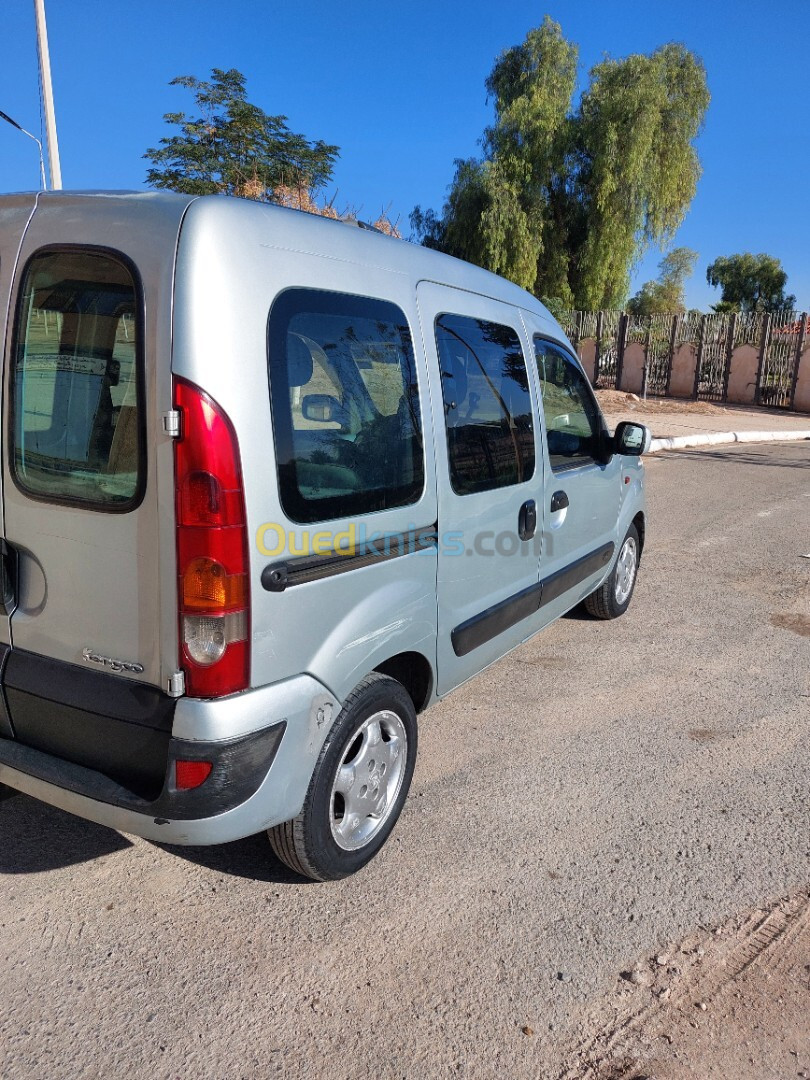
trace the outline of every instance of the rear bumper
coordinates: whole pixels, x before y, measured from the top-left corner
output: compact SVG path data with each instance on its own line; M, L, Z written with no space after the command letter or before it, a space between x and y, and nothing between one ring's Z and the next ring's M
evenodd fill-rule
M88 820L163 843L197 845L221 843L247 836L294 817L300 810L324 738L341 705L312 677L304 675L216 702L179 698L173 718L162 789L155 797L144 797L97 768L91 768L13 739L0 738L0 783ZM177 759L212 761L212 774L199 788L178 792L174 786L174 763Z
M234 808L254 794L269 771L287 725L283 720L264 731L219 743L204 743L170 739L163 786L156 799L146 799L102 772L55 756L12 740L0 741L0 763L48 784L87 798L158 820L168 818L183 820L212 816ZM175 765L178 760L209 762L212 766L211 773L201 786L191 789L177 789L175 782Z

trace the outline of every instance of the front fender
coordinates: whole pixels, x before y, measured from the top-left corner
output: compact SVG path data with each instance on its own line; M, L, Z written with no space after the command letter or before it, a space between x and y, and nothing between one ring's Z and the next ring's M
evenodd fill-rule
M623 539L634 520L641 514L643 519L643 525L646 526L647 516L645 489L645 472L643 463L637 458L625 458L622 463L621 474L621 501L617 525L617 555ZM645 527L641 527L640 532L643 549Z

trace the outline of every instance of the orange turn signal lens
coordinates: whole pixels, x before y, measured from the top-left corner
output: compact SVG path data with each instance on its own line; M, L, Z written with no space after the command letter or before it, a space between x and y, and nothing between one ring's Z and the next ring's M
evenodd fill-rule
M245 574L228 575L221 564L211 558L194 558L188 565L183 575L183 605L186 610L204 610L208 613L231 610L245 607L247 598L247 578Z

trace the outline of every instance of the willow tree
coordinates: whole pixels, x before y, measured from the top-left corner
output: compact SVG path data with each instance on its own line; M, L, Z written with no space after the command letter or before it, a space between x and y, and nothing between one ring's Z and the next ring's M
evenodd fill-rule
M418 206L411 215L411 224L426 246L445 251L501 274L530 289L535 279L538 248L539 222L530 207L528 211L523 206L521 184L496 161L456 160L456 173L441 220L430 209L423 214Z
M505 51L498 59L485 85L495 109L495 123L485 131L483 142L488 166L503 179L500 186L511 191L511 228L498 231L492 224L503 220L503 213L497 210L498 197L484 211L480 226L492 251L499 252L501 235L510 241L510 255L497 270L531 290L539 280L544 291L567 298L567 268L564 253L567 243L569 197L565 187L572 137L572 126L568 115L576 82L578 49L563 38L560 27L547 17L542 26L530 32L523 44Z
M699 59L681 45L669 44L648 55L633 55L623 60L607 59L592 69L589 84L574 109L578 51L564 39L559 25L547 17L541 27L531 31L523 43L501 53L485 85L494 105L494 123L484 132L482 159L456 163L456 174L441 216L416 209L411 222L421 240L501 273L542 297L554 297L568 305L589 308L620 306L628 293L630 270L650 243L664 244L673 237L694 196L700 168L694 145L709 102L704 69Z
M591 87L584 93L578 117L582 152L578 186L587 210L587 228L574 272L576 296L584 308L618 307L627 295L631 267L649 243L665 243L673 238L693 199L701 170L693 141L700 130L709 100L703 64L682 45L668 44L650 56L634 55L622 61L607 60L591 70Z

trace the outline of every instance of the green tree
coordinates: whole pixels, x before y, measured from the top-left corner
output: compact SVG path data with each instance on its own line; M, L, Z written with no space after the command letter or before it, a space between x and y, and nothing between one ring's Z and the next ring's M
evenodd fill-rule
M567 182L570 177L575 133L569 113L576 82L578 49L563 38L560 26L547 17L541 27L531 30L522 44L502 52L486 82L487 95L494 102L495 122L485 131L483 143L487 160L509 186L516 209L511 225L511 235L492 229L491 216L483 215L480 225L490 251L497 252L503 249L502 239L511 238L507 255L497 268L490 262L484 264L529 289L558 298L569 307L573 299L568 278L567 252L575 210Z
M181 131L161 140L159 147L148 149L144 157L155 165L147 171L147 182L150 186L196 195L220 193L268 201L273 200L277 189L317 192L330 181L339 148L319 140L313 142L289 129L285 116L268 114L247 100L245 77L238 71L213 68L210 81L201 81L191 76L178 77L169 83L192 91L200 115L193 118L182 112L164 114L164 120Z
M650 243L664 243L672 239L693 198L700 169L693 142L701 127L709 99L702 63L682 45L667 44L650 55L633 55L623 60L606 59L591 70L590 83L575 110L573 106L578 48L565 40L559 25L546 16L542 26L531 31L524 42L500 55L486 84L495 111L494 124L484 132L482 159L459 163L441 217L417 207L411 219L416 238L508 276L537 295L557 298L562 305L592 308L621 306L627 294L631 267Z
M628 303L628 309L633 315L642 316L657 313L676 313L685 311L685 302L684 287L686 279L691 275L698 257L698 253L686 247L677 247L666 255L659 263L659 277L654 281L646 282Z
M745 253L716 258L707 269L707 280L710 285L722 288L721 301L713 307L715 311L768 312L792 311L796 303L796 296L784 294L788 276L777 258L764 254L756 255Z

